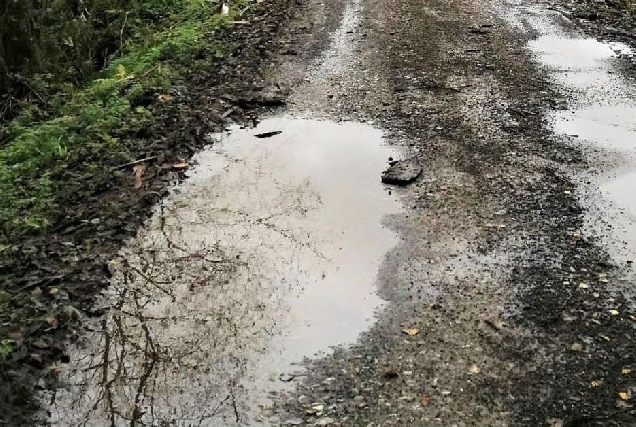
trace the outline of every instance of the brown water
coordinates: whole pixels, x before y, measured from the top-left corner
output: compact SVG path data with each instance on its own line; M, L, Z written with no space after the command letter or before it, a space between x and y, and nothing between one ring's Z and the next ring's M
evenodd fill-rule
M53 425L127 425L136 420L137 425L196 425L211 426L248 424L268 415L268 392L293 386L299 361L335 346L352 343L368 328L382 302L375 292L375 277L386 252L396 244L396 236L382 225L384 215L400 212L399 204L380 182L381 172L394 152L383 143L382 132L367 125L283 117L264 121L255 129L233 129L199 155L187 181L172 192L147 225L112 264L116 276L101 304L108 309L105 318L95 323L71 352L71 361L60 376L65 386L54 394L50 409ZM260 140L253 135L271 130L283 133Z

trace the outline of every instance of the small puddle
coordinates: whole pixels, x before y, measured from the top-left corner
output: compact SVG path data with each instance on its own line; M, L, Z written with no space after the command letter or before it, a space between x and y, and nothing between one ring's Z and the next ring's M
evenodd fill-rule
M364 124L321 121L286 117L266 120L255 129L234 129L197 156L188 179L167 198L148 224L113 263L114 281L101 303L108 314L96 322L73 349L60 377L64 386L53 395L50 420L55 425L190 425L213 426L250 424L267 415L268 394L294 386L295 375L303 375L298 363L333 346L353 343L369 326L382 302L375 292L375 277L386 252L396 244L396 235L381 224L386 215L400 212L400 205L379 180L393 151L383 143L382 131ZM278 135L260 139L253 135L282 130Z
M617 211L616 218L612 218L615 235L610 250L615 257L624 257L619 254L624 249L636 254L636 229L633 224L636 217L636 192L634 188L636 176L636 89L623 78L620 72L622 62L635 53L625 44L600 42L563 28L572 24L559 14L533 5L521 6L518 2L512 14L512 22L517 22L517 27L529 29L540 34L537 38L529 43L529 47L541 64L547 67L556 83L571 94L573 99L568 110L552 112L551 121L555 133L571 137L573 142L596 153L599 149L618 156L628 165L589 180L598 180L599 194L602 198L602 206L593 206L594 210L602 211L596 214L603 221L608 222L606 205ZM588 221L595 230L596 219L589 217ZM607 230L597 230L597 234L605 234Z

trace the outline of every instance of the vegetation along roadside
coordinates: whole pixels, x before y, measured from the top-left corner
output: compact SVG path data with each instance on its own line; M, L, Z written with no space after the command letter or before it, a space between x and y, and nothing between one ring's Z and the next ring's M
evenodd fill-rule
M240 0L225 4L196 0L135 0L83 1L52 0L46 1L9 2L0 7L0 34L0 334L0 424L30 425L41 407L35 396L38 388L53 386L60 364L66 362L65 345L78 334L81 317L101 314L90 306L95 296L109 283L109 260L126 238L131 237L164 192L168 184L182 177L189 156L204 144L207 132L220 130L229 117L244 118L252 108L283 103L281 91L263 86L260 66L277 45L296 4L293 0Z

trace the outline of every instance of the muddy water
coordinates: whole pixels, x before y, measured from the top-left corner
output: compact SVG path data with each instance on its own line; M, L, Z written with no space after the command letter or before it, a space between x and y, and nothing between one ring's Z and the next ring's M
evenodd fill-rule
M555 82L570 96L569 109L553 112L551 116L552 127L556 133L565 137L574 145L583 148L588 155L593 171L580 173L578 177L581 182L580 195L588 209L587 224L590 233L602 238L613 257L620 262L632 260L636 253L636 88L622 76L620 69L634 56L629 47L620 43L605 43L578 33L569 21L557 13L533 6L518 6L512 18L520 28L528 29L539 36L528 44L537 60L548 69Z
M136 419L136 425L244 425L268 416L268 394L294 385L294 375L303 375L294 364L336 345L352 343L369 325L382 300L375 294L375 277L386 252L397 242L394 234L382 226L383 216L400 211L399 204L380 182L380 175L393 151L384 145L381 131L364 124L318 121L287 117L265 120L255 129L237 129L215 137L217 142L197 156L189 178L166 199L148 224L112 264L115 279L101 303L108 314L95 323L74 348L61 376L65 386L55 394L50 410L53 425L125 425ZM255 138L256 133L282 131L270 138Z

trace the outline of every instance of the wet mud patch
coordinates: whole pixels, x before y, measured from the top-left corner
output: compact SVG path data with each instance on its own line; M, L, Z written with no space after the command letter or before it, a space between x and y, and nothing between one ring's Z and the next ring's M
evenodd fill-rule
M302 372L296 364L333 346L352 343L369 326L382 301L375 292L375 277L385 254L396 242L395 234L382 226L383 216L401 211L399 204L379 180L394 151L383 144L381 131L362 124L319 121L286 117L266 120L255 128L233 129L230 133L210 137L216 142L197 156L188 179L160 204L151 220L110 264L115 279L98 304L107 312L103 319L89 323L84 336L69 354L69 363L60 368L63 387L51 396L50 421L55 425L136 423L142 425L189 423L211 426L249 424L268 414L270 394L290 387Z

